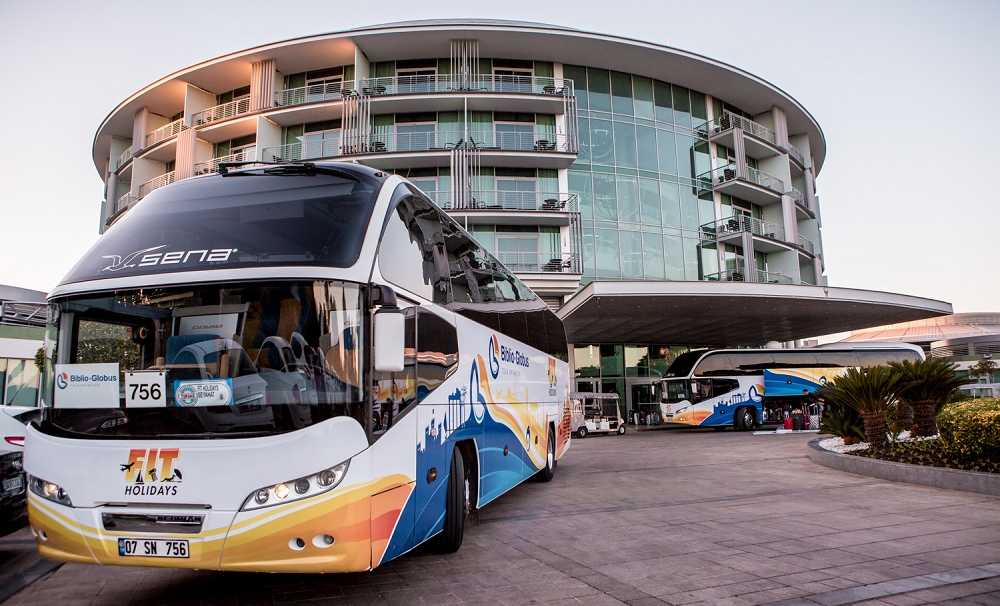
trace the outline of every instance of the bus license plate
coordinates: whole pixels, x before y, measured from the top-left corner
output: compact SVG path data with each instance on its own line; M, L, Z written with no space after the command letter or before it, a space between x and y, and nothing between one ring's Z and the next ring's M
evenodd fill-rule
M173 558L189 558L189 545L187 540L171 539L146 539L118 538L118 545L119 557L150 557Z

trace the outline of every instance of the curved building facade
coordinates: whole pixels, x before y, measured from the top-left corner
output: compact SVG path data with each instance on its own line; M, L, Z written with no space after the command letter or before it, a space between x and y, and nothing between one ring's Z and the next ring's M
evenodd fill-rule
M656 44L543 24L486 20L398 22L278 42L208 60L169 75L127 97L100 125L93 144L94 162L106 185L99 226L105 230L159 186L215 170L222 162L349 160L408 176L561 313L573 341L602 344L578 347L579 369L597 364L596 381L609 380L623 393L626 376L652 376L685 344L758 344L949 312L951 307L936 301L825 287L820 205L815 181L825 159L826 143L818 123L794 98L766 80L704 56ZM789 310L769 324L755 321L774 308ZM677 309L676 302L695 303L695 309ZM828 324L809 321L819 312ZM732 297L752 303L733 307Z

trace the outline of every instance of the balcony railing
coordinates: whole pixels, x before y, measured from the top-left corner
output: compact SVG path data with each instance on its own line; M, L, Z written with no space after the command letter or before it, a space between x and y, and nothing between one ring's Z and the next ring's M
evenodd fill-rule
M782 180L761 170L746 166L746 174L738 178L735 164L730 164L699 175L698 179L704 183L710 183L713 188L738 179L752 183L780 193L785 192L785 186Z
M785 240L785 233L782 225L747 216L734 216L701 225L701 232L703 236L713 240L731 234L749 232L755 235L781 241Z
M199 126L233 118L246 114L250 112L250 96L238 98L228 102L197 112L192 115L192 125Z
M797 161L800 165L805 166L804 157L801 151L793 145L789 144L787 148L788 155Z
M751 282L775 284L794 284L794 281L787 275L777 272L770 272L753 268L747 273L740 270L729 270L705 275L704 279L710 281L745 282Z
M725 111L722 116L715 119L707 123L708 136L712 136L734 128L737 128L769 143L776 146L776 136L773 130L750 119L728 111Z
M794 186L789 186L785 194L792 198L795 203L801 206L805 206L805 197L803 193Z
M136 202L138 198L132 195L131 192L127 192L116 200L112 209L112 215L116 214L126 209Z
M573 96L574 92L572 80L549 77L506 75L485 75L471 78L448 74L444 75L424 75L371 78L362 80L362 93L373 96L428 94L471 93L525 94L555 96Z
M454 192L446 190L424 192L441 207L447 209L537 211L552 212L577 212L577 195L570 193L538 192L494 190L478 190L472 191L465 202L458 206Z
M11 301L0 301L0 323L7 324L42 326L46 325L48 307L47 303L41 302L31 302Z
M214 158L211 160L194 164L194 174L198 175L218 172L219 164L226 162L250 162L256 160L256 147L250 147L228 155Z
M550 254L526 252L501 252L496 256L507 268L516 273L566 273L577 274L581 273L578 254Z
M344 95L350 93L349 89L345 88L343 82L332 82L328 83L314 84L274 92L274 105L281 107L328 101L340 100Z
M341 155L340 137L313 141L299 142L278 146L274 146L261 148L259 159L268 162L286 162L315 159L336 157Z
M139 190L139 197L140 199L144 197L154 190L174 182L175 178L175 171L170 171L147 181L140 185Z
M811 254L815 254L816 250L815 244L809 239L799 234L798 239L798 245L809 253Z
M145 135L145 143L144 147L148 148L162 141L175 136L188 128L185 124L183 118L181 118L156 129L150 132Z
M133 159L134 150L132 145L127 147L120 153L114 166L113 171L117 171L117 170L125 165Z

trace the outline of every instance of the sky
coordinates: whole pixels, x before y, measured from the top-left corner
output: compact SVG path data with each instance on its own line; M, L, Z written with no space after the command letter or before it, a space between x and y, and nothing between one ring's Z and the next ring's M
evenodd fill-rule
M210 57L281 39L397 20L470 17L539 21L651 41L695 52L738 66L779 86L803 104L818 120L828 140L827 160L818 178L827 277L830 284L923 296L952 302L956 312L1000 311L997 246L1000 197L990 185L1000 164L993 111L1000 111L1000 2L987 0L826 2L632 1L599 2L547 0L465 3L462 8L436 0L350 3L326 2L275 3L246 0L225 7L198 2L61 2L0 0L0 82L6 83L0 95L0 283L49 291L97 238L102 184L91 157L92 138L102 119L126 96L164 75Z

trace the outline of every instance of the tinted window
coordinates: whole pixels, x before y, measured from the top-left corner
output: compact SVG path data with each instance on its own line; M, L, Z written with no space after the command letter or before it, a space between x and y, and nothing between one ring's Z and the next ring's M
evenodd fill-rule
M381 181L362 171L344 177L319 173L313 176L214 176L184 180L150 193L124 217L107 231L67 275L65 282L187 270L263 266L310 265L345 267L353 265L358 258Z
M404 368L400 373L380 372L374 374L374 387L371 420L371 432L376 439L401 418L417 402L417 386L416 375L417 361L416 336L416 307L410 307L403 310L405 320L404 327Z
M457 333L455 328L451 323L432 312L421 308L418 313L417 334L417 401L421 401L457 370L459 354ZM434 398L434 403L446 403L450 394L440 394Z

